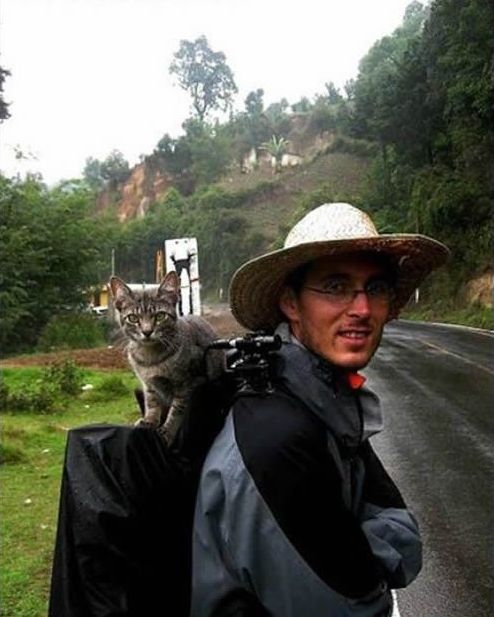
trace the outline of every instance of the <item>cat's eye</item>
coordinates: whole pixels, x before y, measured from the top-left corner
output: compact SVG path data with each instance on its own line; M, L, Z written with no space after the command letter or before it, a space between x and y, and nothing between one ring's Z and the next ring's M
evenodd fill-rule
M137 315L133 314L130 314L126 316L126 320L130 323L135 324L139 322L139 319Z
M170 316L166 313L161 311L161 312L156 313L156 314L155 318L158 323L166 321L169 317Z

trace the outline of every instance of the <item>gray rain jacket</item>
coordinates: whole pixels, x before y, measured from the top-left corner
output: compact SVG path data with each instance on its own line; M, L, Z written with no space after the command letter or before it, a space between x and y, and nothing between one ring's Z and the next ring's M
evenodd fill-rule
M246 593L255 596L272 616L280 617L384 617L392 614L391 588L407 586L421 569L421 542L416 521L407 509L399 492L371 448L368 437L382 428L378 398L367 389L352 390L343 375L339 374L324 360L288 339L276 357L275 393L237 399L204 464L197 500L194 527L192 617L209 617L221 612L225 599Z

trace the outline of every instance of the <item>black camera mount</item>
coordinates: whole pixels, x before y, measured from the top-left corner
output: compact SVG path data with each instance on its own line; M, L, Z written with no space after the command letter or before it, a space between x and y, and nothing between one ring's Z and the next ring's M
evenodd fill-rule
M209 349L232 350L231 356L227 356L227 370L238 382L238 394L246 396L272 393L270 354L281 348L282 342L280 335L269 335L263 332L250 332L241 337L229 339L217 339L210 344Z

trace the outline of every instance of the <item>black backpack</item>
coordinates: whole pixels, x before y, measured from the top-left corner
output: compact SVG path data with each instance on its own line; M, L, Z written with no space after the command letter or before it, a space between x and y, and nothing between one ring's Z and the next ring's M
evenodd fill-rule
M257 337L265 347L254 344L254 335L231 341L218 341L217 347L237 349L228 360L229 371L215 382L210 382L196 393L191 413L186 417L174 442L168 448L156 431L126 426L92 425L70 430L68 434L61 488L58 524L54 555L48 617L187 617L189 613L191 586L191 550L194 504L202 464L209 448L222 426L235 397L259 393L259 388L269 388L268 363L265 356L281 343L269 344L273 337ZM245 591L224 599L214 617L262 617L268 614L255 598ZM137 400L143 412L142 392L136 391Z

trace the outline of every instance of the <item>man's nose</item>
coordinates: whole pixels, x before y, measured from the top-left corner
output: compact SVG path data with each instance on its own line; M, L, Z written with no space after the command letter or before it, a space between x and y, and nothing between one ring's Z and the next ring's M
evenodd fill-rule
M368 316L370 313L370 304L369 299L365 290L360 290L355 293L353 298L351 302L348 307L347 311L349 314L361 316Z

